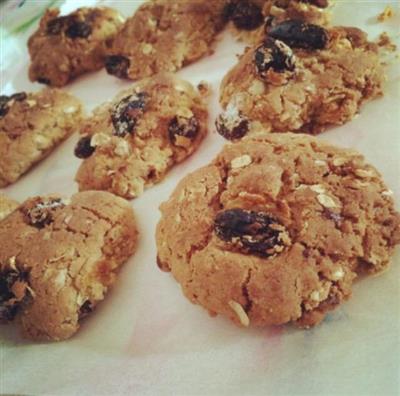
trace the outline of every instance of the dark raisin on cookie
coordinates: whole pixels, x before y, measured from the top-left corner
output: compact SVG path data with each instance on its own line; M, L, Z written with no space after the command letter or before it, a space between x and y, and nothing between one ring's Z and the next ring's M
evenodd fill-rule
M317 7L322 8L327 8L329 4L328 0L300 0L300 2L307 3L308 3Z
M10 107L10 102L13 101L22 101L26 99L28 95L24 92L18 92L20 93L15 93L10 96L5 95L1 95L0 98L0 117L4 117L8 112Z
M54 219L54 215L55 211L61 208L65 207L65 203L59 198L52 198L44 199L38 198L32 201L28 206L21 209L25 216L25 220L28 224L37 228L41 229L52 223Z
M49 85L51 84L51 82L48 78L42 77L38 77L40 78L37 78L38 83Z
M129 59L121 55L111 55L113 56L108 56L105 60L105 67L108 74L113 75L117 77L122 79L126 79L128 76L128 70L130 66L130 62Z
M75 20L71 20L65 32L66 36L72 39L79 38L87 38L92 32L92 27L87 22L83 21Z
M0 322L6 322L14 319L19 309L22 302L27 294L27 287L28 283L27 280L28 274L25 272L20 272L14 269L7 269L0 272Z
M268 70L272 68L276 72L280 73L285 72L293 72L295 69L295 58L291 49L291 48L281 41L268 38L257 48L254 54L254 61L257 74L264 79Z
M258 212L236 208L223 211L217 214L214 224L214 228L218 238L234 246L243 252L257 255L263 257L267 257L283 251L284 247L289 244L289 237L285 227L281 224L272 216L264 212Z
M81 306L79 310L79 319L80 319L86 316L92 312L93 311L93 307L91 302L90 300L86 300Z
M10 100L20 101L24 101L27 97L27 94L24 92L19 92L17 93L16 93L10 96Z
M66 25L68 18L64 16L62 17L58 17L54 18L49 21L48 22L46 28L46 33L50 35L57 35L61 33L64 29Z
M299 48L311 50L318 50L323 49L326 47L328 40L328 32L323 28L314 24L310 24L297 20L288 20L271 27L268 31L268 35L273 38L281 41L293 48Z
M193 116L188 118L180 116L175 116L170 122L168 126L169 140L174 144L175 144L178 136L186 138L192 140L197 136L199 129L199 123L196 117Z
M220 114L215 121L215 125L218 133L226 139L230 140L234 140L239 139L246 135L249 130L249 123L248 118L244 117L242 113L233 107L229 107L225 112Z
M222 19L225 23L230 21L234 12L235 8L235 3L233 0L229 0L231 1L226 2L223 8L222 13Z
M1 95L0 98L0 117L4 117L8 112L9 110L8 102L10 101L10 97L9 97L5 95Z
M147 95L141 92L139 93L135 93L124 98L115 106L111 114L111 117L114 128L114 135L121 137L125 136L128 134L132 134L134 130L138 120L143 114L145 110L147 101Z
M96 148L91 145L91 136L85 136L80 139L75 147L74 152L74 153L76 157L81 159L85 159L89 157L94 153L95 149Z
M253 30L257 28L263 24L264 18L260 7L248 0L240 0L232 7L230 18L238 29L249 30Z

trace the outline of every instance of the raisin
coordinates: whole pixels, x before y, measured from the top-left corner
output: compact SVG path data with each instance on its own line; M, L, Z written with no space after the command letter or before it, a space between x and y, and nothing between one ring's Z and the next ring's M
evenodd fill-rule
M76 157L81 159L85 159L89 157L94 153L95 149L96 148L91 145L91 136L85 136L80 139L75 147L74 152L74 153Z
M5 95L1 95L0 98L0 117L4 117L8 112L9 111L9 107L8 104L11 99L11 98Z
M285 44L281 41L267 38L263 44L257 48L254 54L254 61L257 73L260 77L265 78L268 70L272 68L275 72L281 73L287 71L292 73L295 69L295 59L292 50Z
M32 204L28 204L27 208L22 208L23 214L24 212L26 222L30 225L35 227L41 229L50 224L54 221L54 212L58 209L65 207L65 205L60 198L51 198L43 200L37 197L36 202L32 202Z
M47 23L46 32L47 34L52 35L57 35L61 33L64 29L68 20L68 17L63 16L65 17L59 17L52 19Z
M105 67L108 74L113 75L117 77L122 79L126 79L128 76L128 70L130 66L130 62L129 59L121 55L111 55L113 56L108 56L105 60Z
M249 123L248 119L243 116L242 113L232 106L228 106L227 111L226 111L218 116L215 122L215 125L218 133L226 139L230 140L234 140L239 139L246 135L249 130Z
M5 95L0 95L0 105L5 104L3 103L7 104L10 100L11 98L9 96Z
M241 0L234 5L230 18L238 29L249 30L253 30L257 28L263 24L264 18L260 8L255 4L247 0Z
M20 93L16 93L12 95L11 94L10 100L22 101L26 99L27 98L27 94L24 92L18 92Z
M233 1L228 1L224 6L224 7L222 11L222 19L225 23L230 21L232 18L233 14L235 10L235 5Z
M243 252L257 255L263 257L267 257L282 252L289 239L288 234L284 226L279 223L275 218L264 212L259 212L237 208L223 211L217 214L214 224L215 231L218 238L234 246Z
M79 38L87 38L92 32L92 27L87 23L83 21L80 21L74 20L70 22L68 27L65 32L66 36L72 39Z
M172 143L175 144L178 136L190 139L190 140L194 139L197 135L199 130L199 122L194 116L189 118L180 116L175 116L170 122L168 128L169 138Z
M12 289L15 283L19 282L23 283L27 285L27 272L19 272L13 269L9 269L4 271L0 272L0 321L10 321L14 319L16 315L25 296L16 296Z
M327 8L329 4L328 5L328 0L300 0L300 2L307 3L308 3L317 7L322 8Z
M50 85L51 83L51 81L47 78L43 77L39 77L38 79L37 77L37 81L42 84Z
M288 20L271 27L268 32L268 35L273 38L282 41L289 46L293 48L300 48L312 50L324 49L328 41L328 35L325 29L319 26L313 24L309 24L298 20Z
M90 300L86 300L82 305L79 310L79 319L80 319L86 316L92 312L93 311L93 307L91 302Z
M135 93L122 99L114 108L112 112L111 117L114 128L114 135L121 137L124 137L127 133L131 134L134 130L137 123L138 118L142 116L145 110L146 105L146 101L147 95L144 93Z
M17 101L22 101L26 99L28 95L24 92L20 92L14 94L10 96L2 95L0 97L0 117L3 117L8 113L10 101L14 100Z

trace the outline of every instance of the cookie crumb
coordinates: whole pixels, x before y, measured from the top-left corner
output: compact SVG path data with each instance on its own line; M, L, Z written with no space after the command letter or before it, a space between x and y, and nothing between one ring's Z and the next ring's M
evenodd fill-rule
M383 11L377 16L377 20L380 22L384 22L389 19L390 19L394 16L394 12L391 6L389 5L387 5Z
M390 52L394 52L397 50L397 46L391 40L387 32L382 32L379 36L377 41L377 45L381 48L382 48Z
M205 97L209 96L212 92L211 88L208 82L203 80L202 81L201 80L197 86L197 88L201 96Z
M236 314L240 322L244 327L248 327L250 324L250 320L247 314L244 309L240 304L233 300L229 300L229 305Z

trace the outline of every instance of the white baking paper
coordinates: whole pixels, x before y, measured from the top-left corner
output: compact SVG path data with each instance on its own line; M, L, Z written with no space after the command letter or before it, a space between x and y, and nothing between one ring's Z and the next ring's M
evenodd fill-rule
M354 286L353 298L328 316L322 324L308 331L296 329L290 326L259 329L241 329L222 317L212 318L201 307L193 305L184 298L178 285L169 274L162 273L156 265L155 228L159 218L158 205L167 199L179 180L188 173L209 162L225 143L214 131L213 122L220 109L217 98L219 82L243 48L227 32L222 35L213 55L181 71L179 75L194 83L205 79L214 87L210 106L210 133L195 155L170 173L164 181L146 192L131 203L136 212L141 235L137 253L125 266L117 283L104 302L84 322L80 331L70 340L58 343L34 343L21 339L14 326L1 326L0 331L1 343L0 394L90 395L369 395L400 395L400 257L398 248L391 269L378 277L365 279ZM361 151L382 173L398 204L400 200L400 118L399 114L400 62L397 57L389 67L389 78L385 86L385 96L364 106L359 117L343 127L335 128L319 136L325 140ZM78 190L73 177L80 163L72 154L78 136L73 136L49 157L14 185L2 191L19 200L37 194L55 192L70 195ZM400 12L397 1L339 1L334 11L335 23L343 25L356 25L368 31L372 40L385 29L399 43ZM65 89L81 98L88 110L108 99L130 83L120 81L101 71L78 79ZM25 37L12 67L2 71L1 87L2 93L41 89L40 85L30 83L27 77L28 61ZM101 4L113 5L129 16L140 2L124 1L102 1ZM377 23L376 17L389 2L395 10L396 16L385 23ZM68 1L64 10L95 2ZM0 47L5 47L4 37Z

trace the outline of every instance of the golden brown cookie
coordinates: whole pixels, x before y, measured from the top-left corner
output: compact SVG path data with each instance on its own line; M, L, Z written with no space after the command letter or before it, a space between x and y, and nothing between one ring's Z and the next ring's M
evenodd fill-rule
M85 122L81 131L83 136L76 146L75 153L77 157L84 159L76 176L80 190L106 190L126 198L134 198L141 194L145 187L160 181L171 167L187 158L196 150L207 132L207 122L208 114L206 104L198 91L189 83L171 74L160 74L152 78L141 80L131 88L120 93L114 100L99 107Z
M105 54L110 41L114 37L124 20L118 11L106 7L90 8L85 7L65 16L59 16L59 9L48 9L40 21L40 28L29 38L28 47L31 59L29 74L30 80L58 87L66 85L69 81L84 73L97 70L103 67Z
M79 127L82 116L82 107L80 101L71 95L63 91L55 89L45 89L36 93L29 93L21 92L8 96L4 95L0 96L0 187L4 187L16 181L35 164L44 158L65 139Z
M19 204L15 201L2 194L0 194L0 221L4 219L5 218L17 208Z
M168 201L161 205L162 216L157 228L158 263L161 269L171 272L181 286L185 295L194 303L204 306L211 314L221 314L244 326L251 324L259 326L295 322L300 326L307 327L319 323L328 312L350 297L352 284L357 275L375 273L387 268L395 245L400 242L400 214L395 211L391 192L385 185L376 169L365 162L362 156L354 151L335 147L307 135L295 134L264 134L261 130L259 135L226 146L211 164L196 171L182 180Z
M27 200L15 211L0 223L0 320L7 322L15 319L20 322L26 336L33 339L61 340L71 337L79 328L81 319L92 311L99 302L104 299L106 292L115 280L119 269L133 253L136 247L137 231L132 209L126 201L107 192L85 192L76 194L69 201L57 196L36 197Z
M368 42L366 34L357 28L337 27L328 29L294 20L288 20L272 27L264 42L247 50L238 63L224 78L221 85L220 101L225 111L217 120L217 128L221 135L229 139L239 138L261 123L267 131L280 132L289 130L310 133L320 133L330 126L344 124L355 116L364 102L381 95L385 75L376 44Z
M120 78L128 78L134 80L151 76L159 72L174 72L208 54L212 52L217 33L223 28L222 10L225 0L214 0L210 1L198 0L182 0L178 1L162 0L152 0L144 3L131 18L127 20L124 26L115 39L106 62L106 69L108 73Z

